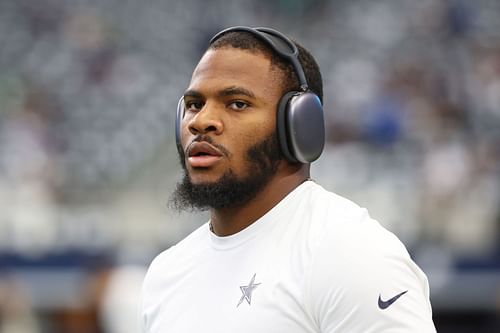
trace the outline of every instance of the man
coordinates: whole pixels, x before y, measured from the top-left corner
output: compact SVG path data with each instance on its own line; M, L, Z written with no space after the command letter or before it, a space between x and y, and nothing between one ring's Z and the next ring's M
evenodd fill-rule
M313 140L324 140L324 125L318 126L318 109L321 113L322 83L318 66L308 51L274 30L234 27L217 34L195 69L189 86L180 102L177 121L178 149L185 175L174 194L173 203L179 209L210 209L211 220L173 247L159 255L150 266L143 288L141 324L147 333L226 332L318 333L393 332L434 332L427 279L411 259L402 243L370 217L366 211L348 200L325 190L309 178L309 162L317 158L323 146ZM283 126L290 127L283 135Z

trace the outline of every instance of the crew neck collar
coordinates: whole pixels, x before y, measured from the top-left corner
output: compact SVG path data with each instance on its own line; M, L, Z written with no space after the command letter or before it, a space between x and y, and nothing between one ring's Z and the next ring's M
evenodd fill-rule
M287 212L292 208L294 200L297 196L308 188L313 185L313 181L308 180L298 186L284 197L281 201L265 214L257 220L242 230L234 234L226 236L218 236L209 229L210 238L210 242L213 248L217 250L227 250L238 246L250 240L260 234L260 233L273 225L273 221L277 220L283 212ZM210 229L210 221L207 225L207 228Z

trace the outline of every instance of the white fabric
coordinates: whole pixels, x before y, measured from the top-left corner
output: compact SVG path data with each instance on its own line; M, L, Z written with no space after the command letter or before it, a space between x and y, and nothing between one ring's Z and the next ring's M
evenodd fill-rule
M150 266L143 287L141 322L145 333L189 333L194 332L221 333L293 333L420 332L436 332L432 320L428 283L425 275L410 258L404 246L397 238L368 216L366 211L350 201L326 190L309 180L298 187L260 219L239 233L226 237L218 237L209 230L209 225L205 224L178 244L158 256ZM379 296L385 301L408 290L388 308L380 309L378 304Z

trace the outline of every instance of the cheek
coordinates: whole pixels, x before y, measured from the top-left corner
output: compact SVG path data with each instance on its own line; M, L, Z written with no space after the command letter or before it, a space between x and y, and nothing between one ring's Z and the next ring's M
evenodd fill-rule
M191 135L191 134L188 128L188 124L190 120L188 115L186 115L182 120L180 123L181 143L183 144L184 148L185 146L188 142L189 138Z
M254 126L247 127L247 131L243 132L239 134L237 140L234 141L239 143L235 148L235 154L239 157L238 159L244 163L246 163L249 149L260 143L276 131L274 124L266 124L265 126L261 123Z
M185 152L189 144L193 141L196 136L191 132L189 128L192 117L188 115L186 115L183 119L180 124L180 141L183 151Z

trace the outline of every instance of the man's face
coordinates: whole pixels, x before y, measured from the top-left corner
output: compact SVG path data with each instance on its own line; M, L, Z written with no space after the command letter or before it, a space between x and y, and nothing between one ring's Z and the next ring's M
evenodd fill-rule
M186 153L186 168L193 184L216 182L224 174L230 170L238 177L247 176L250 171L245 156L248 149L274 132L276 127L276 114L277 104L281 96L281 90L276 72L272 70L270 60L260 53L255 53L233 48L225 48L216 50L210 50L203 56L194 72L189 86L184 96L186 108L182 129L182 143ZM220 147L219 151L211 151L212 147L195 142L196 138L205 135L210 137L215 147Z
M253 188L253 192L262 188L264 184L255 185L255 181L266 182L275 174L280 157L279 146L275 132L277 105L282 93L279 71L271 68L271 61L262 54L233 48L224 48L208 51L201 59L193 74L190 84L184 96L186 108L182 124L182 143L185 153L182 163L186 172L184 183L189 182L189 186L198 186L198 191L203 188L211 187L223 184L225 192L236 190L226 186L228 182L235 186ZM218 206L209 202L205 206ZM210 190L203 195L213 194Z

